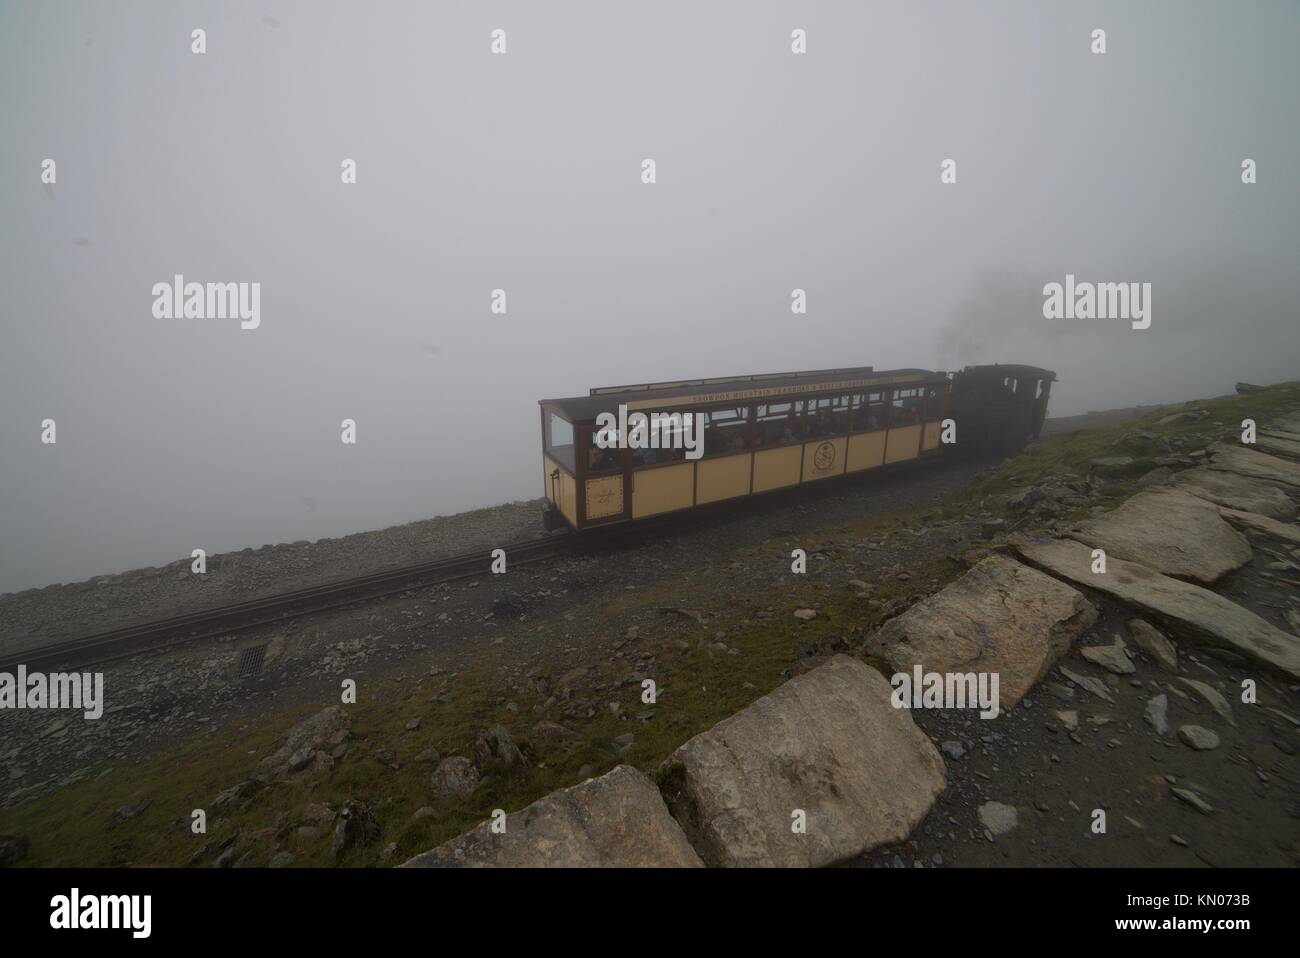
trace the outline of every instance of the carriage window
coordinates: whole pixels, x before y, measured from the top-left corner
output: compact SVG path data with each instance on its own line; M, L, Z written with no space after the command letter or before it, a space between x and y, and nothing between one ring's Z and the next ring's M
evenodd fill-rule
M575 468L574 432L572 424L555 413L549 413L546 419L545 449L548 455L558 464L573 472Z
M804 401L760 405L756 407L757 420L756 424L755 441L756 446L774 446L801 441L804 435Z
M646 435L646 442L655 442L657 447L632 449L633 466L637 467L685 460L685 455L682 414L646 413L648 420ZM629 426L629 441L634 441L636 434Z
M712 410L706 413L704 437L704 455L708 456L729 454L742 452L749 448L749 407L743 407L734 409Z
M925 412L925 418L932 420L942 418L946 410L946 389L935 386L926 389Z
M592 426L589 442L588 467L588 472L600 472L615 471L621 469L621 450L616 445L603 449L597 444L597 437L600 433L599 426ZM613 439L617 442L617 430L611 430Z
M855 396L853 406L853 432L877 431L885 428L888 420L885 394L881 392L872 392Z
M808 403L808 435L812 438L843 434L848 431L850 396L846 395L837 397L813 400Z
M920 388L894 390L893 409L890 422L890 426L904 426L918 423L921 418L921 408L923 401Z

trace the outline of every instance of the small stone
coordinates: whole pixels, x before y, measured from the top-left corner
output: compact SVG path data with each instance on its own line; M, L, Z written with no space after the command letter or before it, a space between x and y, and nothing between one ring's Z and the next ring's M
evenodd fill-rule
M978 816L981 823L989 833L995 836L1005 834L1016 828L1018 823L1018 813L1014 806L994 801L989 801L980 806L978 810Z
M1058 710L1053 713L1064 729L1071 732L1076 730L1078 726L1078 710Z
M1080 648L1080 654L1087 660L1115 674L1122 675L1130 674L1137 671L1127 653L1127 647L1122 638L1116 635L1114 643L1108 646L1088 646Z
M1098 679L1076 673L1062 665L1059 670L1068 679L1097 697L1109 702L1114 701L1105 685Z
M1158 734L1163 736L1168 731L1167 715L1168 699L1166 695L1160 694L1149 700L1144 711L1144 718L1155 730Z
M816 610L804 608L795 610L793 614L795 618L805 621L813 619L817 616Z
M1184 725L1179 728L1179 738L1192 749L1199 751L1213 750L1219 746L1220 742L1219 736L1211 730L1197 725Z
M1176 673L1178 666L1177 650L1173 643L1152 625L1139 618L1133 618L1125 624L1130 638L1139 649L1149 656L1162 668L1171 673Z
M1182 801L1190 805L1203 814L1213 814L1214 808L1192 790L1178 787L1171 787L1171 792Z
M1221 693L1206 683L1185 677L1179 677L1179 681L1202 697L1218 715L1235 728L1236 724L1230 705Z
M953 740L949 740L941 743L941 751L947 756L955 760L961 758L965 753L965 748L960 742Z

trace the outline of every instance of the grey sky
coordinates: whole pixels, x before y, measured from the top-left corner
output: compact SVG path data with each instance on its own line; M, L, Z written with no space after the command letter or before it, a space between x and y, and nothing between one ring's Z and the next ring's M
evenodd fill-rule
M540 494L537 399L626 381L861 364L947 368L975 361L1033 362L1059 371L1053 414L1188 398L1300 375L1297 173L1300 169L1300 5L1277 3L764 3L754 2L318 3L0 2L0 592L252 545L336 535ZM1153 283L1153 327L1137 333L1122 322L1043 320L1041 286L1070 272L1085 280ZM261 328L243 332L235 320L155 320L150 287L178 273L195 282L261 282ZM809 315L789 314L794 287L808 290ZM507 290L509 315L489 314L490 291ZM40 421L57 419L58 445L39 444ZM358 421L358 445L339 443L341 419ZM1258 185L1240 184L1242 158L1259 162ZM808 30L808 54L790 54L792 28ZM939 184L939 162L957 160L958 184ZM1107 30L1108 54L1088 52L1093 27ZM644 157L658 161L658 184L639 183ZM358 184L340 183L342 158L358 161ZM508 54L489 53L492 29L507 30ZM40 184L43 158L57 160L58 184ZM207 54L189 52L193 28L207 30Z

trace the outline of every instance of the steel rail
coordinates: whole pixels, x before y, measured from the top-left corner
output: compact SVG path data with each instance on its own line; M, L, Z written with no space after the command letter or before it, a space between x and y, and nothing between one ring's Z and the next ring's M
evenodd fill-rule
M70 640L0 652L0 671L12 671L20 663L31 669L54 663L66 666L98 664L145 652L270 624L438 584L488 573L491 566L490 552L476 551L273 595L137 623ZM542 560L572 542L570 535L543 537L503 546L509 565L520 565Z

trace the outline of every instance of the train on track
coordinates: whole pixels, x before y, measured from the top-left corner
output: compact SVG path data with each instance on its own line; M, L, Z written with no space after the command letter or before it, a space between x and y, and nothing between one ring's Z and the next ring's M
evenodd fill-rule
M1030 365L971 365L956 373L911 369L880 371L863 367L662 382L592 389L587 396L540 400L545 498L544 528L582 530L688 511L772 492L914 464L946 455L1013 454L1041 432L1054 372Z

